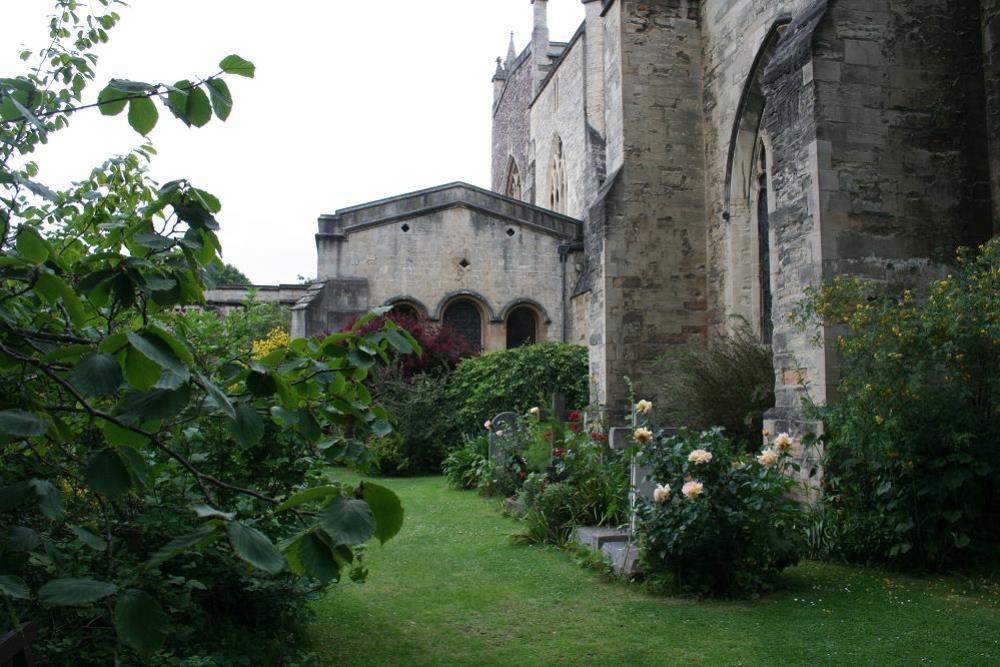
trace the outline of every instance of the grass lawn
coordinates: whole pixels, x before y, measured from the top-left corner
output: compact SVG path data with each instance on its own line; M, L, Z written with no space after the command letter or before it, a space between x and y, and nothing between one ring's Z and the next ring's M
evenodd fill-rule
M694 664L751 665L1000 664L1000 583L938 577L913 578L876 570L808 562L785 572L783 589L755 602L660 598L648 595L640 586L611 581L594 571L580 569L564 551L510 545L507 535L518 530L518 523L499 514L496 503L467 492L449 489L442 477L381 480L402 497L407 516L402 532L383 547L373 546L365 557L371 574L367 583L334 591L315 605L319 616L309 636L324 665L592 665L655 665Z

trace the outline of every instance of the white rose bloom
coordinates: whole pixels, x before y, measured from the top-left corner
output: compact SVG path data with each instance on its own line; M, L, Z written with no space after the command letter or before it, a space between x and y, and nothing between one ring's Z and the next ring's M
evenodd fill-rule
M774 447L778 450L784 452L788 451L791 447L794 441L792 437L787 432L782 432L774 439Z
M692 480L685 483L682 488L682 494L688 498L694 498L702 493L704 487L702 483L697 481Z
M639 400L636 406L636 410L638 414L645 415L651 410L653 406L651 402L647 400Z
M644 444L650 441L652 437L652 433L649 429L642 427L634 429L633 436L634 441L640 444Z
M713 456L710 452L702 449L696 449L691 452L688 457L689 462L697 464L704 464L708 463L712 460Z
M659 503L663 503L667 501L671 492L671 488L669 484L665 485L658 485L654 491L653 496L655 501Z
M771 448L763 450L757 457L758 462L765 467L769 467L775 464L779 457L778 452Z
M540 408L536 406L534 407L533 407L529 410L530 414L535 415L533 416L538 416L540 412Z

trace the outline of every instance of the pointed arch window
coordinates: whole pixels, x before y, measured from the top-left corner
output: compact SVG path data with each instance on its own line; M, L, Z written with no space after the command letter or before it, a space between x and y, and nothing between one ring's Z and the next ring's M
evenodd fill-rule
M761 339L764 344L772 343L773 326L772 313L771 262L770 256L771 251L768 194L768 173L767 152L762 140L757 149L758 156L757 177L758 184L756 213L758 249L758 284L760 315L760 325Z
M518 199L522 199L522 184L520 174L515 160L511 157L508 164L508 170L505 188L504 195L511 198Z
M555 136L552 144L549 171L549 208L558 213L566 213L566 185L565 166L562 142L560 136Z

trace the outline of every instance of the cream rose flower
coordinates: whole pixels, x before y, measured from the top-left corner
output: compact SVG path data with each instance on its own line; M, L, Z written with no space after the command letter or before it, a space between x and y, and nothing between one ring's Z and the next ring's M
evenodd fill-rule
M538 416L540 413L540 409L538 406L534 406L528 411L534 416Z
M636 405L636 412L641 415L645 415L651 410L653 406L651 402L643 399L639 401Z
M652 439L652 433L648 428L640 427L635 429L633 433L633 437L634 441L640 444L646 444Z
M691 452L688 457L689 462L697 464L704 464L708 463L712 460L713 456L710 452L702 449L696 449Z
M774 448L782 452L787 452L792 447L794 440L787 432L782 432L774 439Z
M658 485L654 491L653 496L655 501L659 503L663 503L667 501L671 492L671 488L669 484L665 485Z
M486 420L483 424L484 428L488 430L492 428L492 423L490 420Z
M778 452L771 448L769 448L762 451L761 454L756 457L759 463L765 467L769 467L775 464L779 457Z
M689 499L694 498L701 494L703 491L704 486L701 482L692 480L685 483L682 488L682 494Z

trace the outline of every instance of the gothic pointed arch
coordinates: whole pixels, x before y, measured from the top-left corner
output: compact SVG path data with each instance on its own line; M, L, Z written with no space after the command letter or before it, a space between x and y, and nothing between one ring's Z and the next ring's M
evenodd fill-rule
M548 203L551 210L560 213L566 213L566 184L565 163L562 140L558 135L554 135L551 147L548 175L549 193Z
M731 310L753 322L763 342L770 343L773 326L772 303L772 247L769 208L774 200L769 177L769 162L774 157L768 153L769 143L762 126L766 101L763 90L764 73L774 54L789 19L780 19L773 24L760 46L744 86L733 126L726 168L724 194L724 212L729 240L729 256L727 267Z
M730 217L733 206L749 204L754 169L765 102L762 83L764 72L774 55L778 43L787 25L791 22L791 18L781 18L774 23L759 48L742 92L732 130L726 167L724 197L725 195L724 216Z
M504 193L505 196L516 199L522 199L522 182L520 172L513 156L510 156L508 162Z

